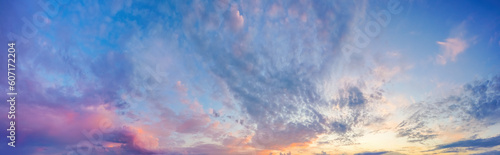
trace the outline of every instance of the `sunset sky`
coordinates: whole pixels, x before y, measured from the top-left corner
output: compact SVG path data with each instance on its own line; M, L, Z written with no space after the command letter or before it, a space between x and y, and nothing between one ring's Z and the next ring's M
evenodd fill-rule
M145 1L117 0L83 1L71 0L11 1L1 0L0 5L0 43L5 51L0 56L1 63L7 64L7 43L14 41L16 45L16 85L18 93L16 107L16 148L8 146L8 103L4 102L0 108L1 135L0 154L168 154L205 155L332 154L500 154L500 1L468 0L419 0L409 1L387 0L189 0ZM3 99L7 99L8 77L4 75L0 87L4 90ZM7 68L1 67L0 72L7 75Z

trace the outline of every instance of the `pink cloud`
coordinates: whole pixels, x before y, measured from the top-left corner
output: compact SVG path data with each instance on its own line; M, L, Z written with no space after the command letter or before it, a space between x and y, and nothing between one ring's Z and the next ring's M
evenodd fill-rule
M238 30L243 27L244 23L244 19L242 15L240 13L237 6L235 5L233 5L230 10L229 18L228 23L233 30Z
M201 131L206 128L206 126L210 121L211 120L207 117L202 117L198 118L190 118L186 120L182 120L184 121L178 126L177 127L176 131L180 133L196 133Z
M459 38L447 38L445 42L441 42L439 41L436 43L440 45L442 49L442 53L437 56L437 62L443 65L444 65L449 61L455 61L458 54L463 53L468 47L468 46L467 42Z
M42 142L50 139L50 142L56 144L75 144L83 140L88 140L82 132L97 129L97 130L103 128L100 123L104 120L112 121L110 123L115 124L116 116L112 111L106 109L105 105L96 106L95 108L73 109L62 107L56 107L37 105L19 105L18 108L24 112L16 115L16 119L23 120L16 123L16 127L21 134L17 138L20 145L29 145L32 143Z
M274 4L274 6L273 4L268 12L268 16L272 17L273 18L277 17L278 15L282 14L283 10L283 9L280 5L276 4Z
M157 150L159 146L159 139L155 134L148 131L142 128L134 127L130 127L130 129L128 130L132 131L133 135L132 142L133 146L136 147L147 150L154 151L152 150Z
M176 85L175 86L176 89L181 95L186 96L187 94L188 89L181 81L177 81Z

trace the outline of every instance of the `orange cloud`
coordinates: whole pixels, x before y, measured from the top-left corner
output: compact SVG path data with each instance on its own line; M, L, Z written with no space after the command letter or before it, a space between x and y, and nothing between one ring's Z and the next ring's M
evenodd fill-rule
M300 143L293 143L285 147L278 147L280 146L272 147L270 148L278 148L274 150L261 150L257 151L257 154L260 155L268 155L271 153L276 154L274 153L287 152L291 151L294 152L298 150L305 149L310 149L310 145L314 143L318 138L316 138L309 141Z
M153 136L153 134L144 130L144 129L136 127L131 127L134 132L135 132L135 136L133 138L133 146L152 151L158 149L159 143L159 138Z

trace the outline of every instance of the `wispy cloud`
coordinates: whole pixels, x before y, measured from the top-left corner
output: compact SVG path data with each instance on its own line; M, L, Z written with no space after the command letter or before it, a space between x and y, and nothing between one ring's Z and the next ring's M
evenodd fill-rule
M437 57L437 62L443 65L450 61L455 61L457 56L461 53L463 53L468 47L469 46L468 43L460 38L447 38L445 42L438 41L437 44L439 44L442 49L440 54Z
M465 51L470 45L464 37L465 37L467 20L461 23L455 27L450 31L450 36L444 41L437 41L437 43L440 47L441 48L441 52L436 58L437 63L444 65L451 61L453 62L456 61L457 56Z
M494 147L500 145L500 136L496 136L496 137L487 138L483 139L479 139L467 140L459 141L448 144L443 145L439 145L436 149L454 148L459 147L479 148L484 147Z

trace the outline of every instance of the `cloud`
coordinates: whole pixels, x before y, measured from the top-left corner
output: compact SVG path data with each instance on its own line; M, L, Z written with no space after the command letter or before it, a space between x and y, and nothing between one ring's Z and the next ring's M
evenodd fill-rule
M336 9L336 2L325 4L307 3L303 4L316 8L314 14L308 14L308 19L321 21L321 25L305 25L313 23L303 23L301 19L287 20L281 16L277 16L272 19L263 18L264 22L252 22L256 17L247 12L237 12L234 5L228 13L245 14L245 27L249 27L247 32L225 34L223 30L220 38L211 37L209 29L189 29L186 34L195 53L202 58L203 63L207 65L210 73L223 82L238 105L249 120L244 122L255 125L253 129L255 133L254 139L255 145L267 148L282 148L295 143L305 143L317 138L321 134L334 133L344 137L354 137L353 128L370 121L374 118L366 107L375 99L367 97L366 88L358 83L348 84L341 84L336 93L337 99L323 96L320 84L326 82L325 76L331 76L333 68L331 63L341 59L334 43L339 41L339 36L348 35L339 29L347 29L340 25L332 25L333 19L328 14L345 12L350 10ZM352 113L343 114L340 118L329 117L331 112L326 110L338 106ZM287 5L272 4L271 8L288 10ZM311 31L310 26L314 26L322 33L317 35L309 35L319 31ZM348 17L343 18L338 17L336 22L352 20ZM265 139L258 139L263 135L270 135L271 137ZM188 25L184 27L192 27Z
M99 153L103 153L122 152L122 153L126 152L144 154L158 153L159 152L158 142L158 138L155 137L148 132L143 129L129 126L126 126L119 128L108 134L103 135L106 142L110 142L118 144L120 146L117 148L110 148L114 151L102 150L95 150Z
M448 144L443 145L439 145L436 149L454 148L459 147L465 147L476 148L487 147L485 148L494 147L500 145L500 134L499 136L482 139L467 140L459 141Z
M499 123L498 117L500 117L500 76L498 75L491 78L473 81L462 86L459 93L439 98L434 101L424 101L410 106L409 110L413 111L409 117L398 125L397 129L399 137L407 137L409 142L423 142L429 139L433 139L439 136L437 130L455 131L462 132L466 131L471 132L476 132L483 131L487 127ZM434 124L438 121L440 125L438 126ZM439 122L442 121L450 123Z
M413 122L409 123L405 121L402 121L397 127L398 137L406 137L408 138L408 142L422 142L431 139L438 137L436 132L430 128L426 127L424 122L414 123Z
M449 61L455 61L457 56L461 53L463 53L468 47L469 46L467 42L460 38L447 38L445 42L441 42L439 41L436 43L440 45L442 49L442 53L437 56L437 62L443 65L444 65Z
M176 86L175 84L175 88L182 96L186 96L187 94L188 89L184 84L183 85L181 81L177 81Z
M227 24L231 26L229 27L234 30L238 30L242 28L244 25L244 21L245 21L243 16L241 15L237 5L232 5L229 12L228 12L229 14L227 18Z
M268 149L284 148L295 143L307 144L322 135L328 134L335 135L340 144L354 144L356 138L363 135L365 125L383 122L383 118L374 109L382 100L381 81L390 78L404 69L400 68L378 68L374 76L365 62L370 60L370 54L358 54L359 59L351 61L356 71L348 67L338 47L343 37L348 38L351 25L342 23L350 23L361 20L356 14L369 8L366 3L361 7L350 2L326 2L322 1L310 2L293 1L282 4L271 2L253 2L249 4L242 2L249 7L237 7L233 5L220 16L214 17L222 17L224 26L213 29L201 26L207 23L200 17L216 13L211 10L211 4L204 5L202 11L186 18L183 26L185 38L184 43L191 45L185 48L187 53L193 52L210 74L221 82L216 86L224 89L225 98L234 98L231 103L248 125L248 130L254 133L252 139L253 145L259 148ZM244 26L237 32L224 30L230 25L228 21L242 21ZM269 11L261 15L256 8L269 8ZM238 18L229 18L231 14L243 16L242 20ZM303 22L306 16L310 22ZM295 16L286 16L288 12ZM273 15L272 17L264 16L267 14ZM371 80L377 76L377 81Z
M388 153L388 151L384 151L380 152L368 152L358 153L354 155L382 155Z
M366 12L367 2L361 8L349 1L294 1L283 3L243 1L241 5L228 1L202 1L190 3L174 2L156 3L135 1L123 5L116 3L110 6L95 2L72 3L69 7L78 11L64 10L65 15L53 20L60 25L75 25L74 27L56 26L39 40L55 47L42 49L44 55L33 49L23 53L34 57L25 57L20 72L19 88L28 92L23 94L24 101L35 111L20 116L37 118L32 122L19 125L33 133L25 132L26 138L54 139L50 144L54 148L38 148L37 141L33 141L30 152L20 154L31 154L38 149L48 152L69 146L73 150L78 142L87 138L74 131L84 127L96 127L91 120L103 117L110 118L119 127L114 131L103 135L105 143L97 153L123 154L127 152L135 153L198 154L225 154L245 152L249 148L265 151L269 149L302 148L309 146L322 135L334 135L340 144L353 144L356 138L362 136L366 124L380 123L383 118L372 109L382 100L379 85L373 87L369 81L372 75L365 62L369 57L361 54L352 62L357 70L352 76L337 77L351 72L338 46L343 38L350 34L350 23L361 20L356 12ZM268 18L266 14L259 14L259 8L276 8L269 13L275 16ZM39 119L52 117L56 122L45 122ZM389 69L376 69L377 74L384 74ZM211 107L215 118L204 112ZM101 109L105 114L95 114L92 110ZM62 125L58 122L66 122L62 129L53 129ZM67 137L56 137L58 133L66 133ZM44 127L55 130L41 131ZM45 115L42 111L52 112ZM385 78L390 75L379 75Z
M239 148L239 149L232 148L227 146L212 144L202 144L198 145L180 150L179 152L183 154L197 154L202 155L221 154L250 154L254 153L253 150ZM174 154L176 153L171 153Z
M465 39L466 30L466 26L468 22L468 20L464 20L459 24L451 29L449 37L444 41L437 41L437 43L440 47L441 48L441 52L436 58L436 62L442 65L444 65L451 61L453 62L456 61L456 57L460 54L464 52L470 45L470 43Z
M500 154L500 151L493 150L495 151L490 151L476 154L473 155L495 155Z

